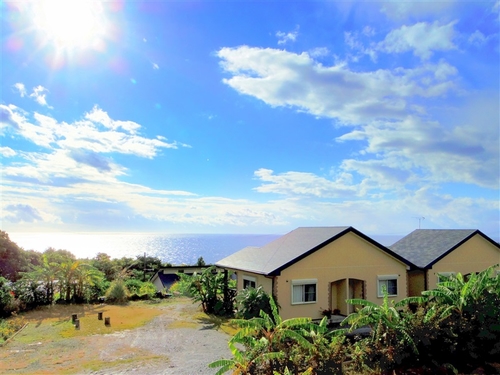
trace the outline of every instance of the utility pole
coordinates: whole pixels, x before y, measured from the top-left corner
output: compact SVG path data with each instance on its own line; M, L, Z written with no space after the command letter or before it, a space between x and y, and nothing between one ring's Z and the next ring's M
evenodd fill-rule
M154 269L146 268L146 252L144 252L143 265L143 280L145 283L146 279L146 272L150 272L154 271Z

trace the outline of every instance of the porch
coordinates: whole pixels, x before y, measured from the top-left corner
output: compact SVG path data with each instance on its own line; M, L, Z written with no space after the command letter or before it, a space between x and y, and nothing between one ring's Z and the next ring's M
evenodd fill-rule
M343 315L346 316L353 312L356 307L346 303L346 300L351 299L366 299L366 282L367 281L353 278L345 278L343 279L339 279L330 283L329 288L329 299L330 309L334 312L333 316L340 316L336 319L342 319L339 317Z

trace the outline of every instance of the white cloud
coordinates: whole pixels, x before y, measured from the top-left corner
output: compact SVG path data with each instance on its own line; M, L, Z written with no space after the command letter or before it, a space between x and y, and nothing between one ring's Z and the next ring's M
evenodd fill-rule
M278 45L281 45L286 44L289 42L295 42L298 35L299 26L297 26L294 31L288 32L284 32L280 31L276 32L276 36L278 39Z
M9 147L0 147L0 153L3 157L7 157L6 158L15 156L17 154L16 151L15 151Z
M340 141L353 140L357 141L366 140L369 144L364 150L365 154L372 155L379 160L362 161L344 160L344 168L351 173L355 171L369 180L375 188L396 182L392 180L396 177L402 187L405 183L421 185L448 182L457 182L471 184L498 190L499 182L499 174L494 172L499 170L498 115L494 115L495 103L491 101L482 105L482 109L491 116L478 114L473 123L464 122L464 118L471 116L465 113L466 109L462 109L462 120L450 130L436 122L428 121L412 116L398 122L375 122L345 134L336 140ZM391 175L379 175L373 165L385 168Z
M131 121L112 120L108 114L96 106L89 113L85 114L84 120L74 122L70 124L63 122L59 122L54 118L37 113L33 115L35 122L33 123L23 116L22 111L15 107L1 107L7 119L2 122L8 124L24 138L40 146L51 148L55 147L68 150L80 149L96 153L111 153L116 152L124 154L132 154L137 156L150 158L154 157L160 148L167 148L190 147L187 145L169 142L165 139L155 138L146 138L139 135L140 125Z
M108 128L113 130L122 129L132 134L135 134L137 130L142 126L134 122L130 121L122 121L112 120L106 112L101 109L97 106L94 106L92 110L85 114L85 118L92 121L103 125Z
M11 128L15 130L19 130L20 128L19 124L24 121L24 117L17 107L12 105L7 106L0 103L0 133L2 136L5 130Z
M46 94L48 91L47 89L40 85L33 88L33 92L28 96L32 98L37 102L37 103L43 106L48 106L46 107L52 108L47 103L46 98Z
M145 207L156 207L152 212L156 214L170 204L171 197L178 199L193 197L193 193L184 191L153 189L120 181L121 177L128 173L127 168L116 163L110 154L115 153L131 154L141 157L153 158L160 148L177 148L176 143L169 143L161 136L152 139L139 136L140 125L130 121L115 121L97 106L81 120L73 123L58 122L55 118L35 113L31 115L12 105L2 107L2 111L6 114L5 126L17 137L21 136L27 140L44 147L47 151L15 151L8 147L1 147L0 152L5 156L17 156L16 162L2 164L3 218L4 222L26 225L59 223L84 220L76 216L84 217L91 216L98 217L106 211L101 205L117 206L106 214L118 219L127 209L144 218L152 216ZM10 205L5 212L7 201ZM36 121L31 123L30 116Z
M18 91L18 92L21 97L25 97L27 94L26 89L23 83L17 83L12 86Z
M154 70L158 70L159 69L159 65L155 63L152 63L152 66Z
M454 89L453 74L456 70L450 65L443 61L433 64L428 63L413 69L396 68L392 70L352 71L344 64L326 67L314 61L307 53L297 54L281 50L256 48L244 46L235 48L223 48L218 52L223 68L233 76L222 81L242 94L253 96L272 106L290 106L317 116L334 118L345 124L356 124L380 118L390 118L401 119L414 110L409 101L414 97L439 97Z
M308 53L296 54L285 51L244 47L224 48L219 51L222 66L231 76L223 81L240 93L253 96L272 106L288 106L318 116L335 119L350 129L336 141L357 141L367 146L360 150L358 160L346 159L340 164L339 171L356 179L360 187L354 190L350 184L341 185L341 190L354 191L361 196L394 192L447 182L470 184L490 189L499 189L499 175L498 93L477 96L460 90L455 82L459 70L442 59L435 63L423 62L411 69L396 68L367 71L351 71L346 63L328 67L315 62ZM306 173L286 172L277 175L264 169L255 173L264 183L256 191L293 195L297 194L324 197L336 197L337 182ZM446 96L455 92L459 93L467 104L453 104Z
M329 49L325 47L318 47L309 51L309 55L316 58L321 57L328 56L330 53Z
M272 170L262 168L254 172L255 177L265 183L254 190L263 193L273 193L291 196L312 196L322 198L353 197L356 193L357 188L348 183L350 179L345 175L341 176L335 181L326 179L326 178L317 176L311 173L297 172L290 171L276 175Z
M383 4L381 11L386 14L386 16L392 19L400 21L405 21L409 19L420 19L426 17L435 17L441 15L446 15L450 14L456 5L456 1L444 1L414 0L392 0L381 3Z
M475 32L470 35L468 39L469 43L476 46L480 46L486 43L487 39L483 33L478 30L475 31Z
M410 26L403 25L401 28L391 31L382 42L378 43L376 50L382 51L388 53L402 53L410 51L415 55L424 60L428 60L434 51L445 51L457 48L453 42L455 35L454 25L456 24L456 20L445 25L441 25L438 21L432 23L420 22Z

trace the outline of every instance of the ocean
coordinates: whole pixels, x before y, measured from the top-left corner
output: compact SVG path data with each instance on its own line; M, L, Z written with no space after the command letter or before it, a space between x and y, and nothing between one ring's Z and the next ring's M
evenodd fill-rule
M212 264L237 251L249 246L263 246L281 235L241 234L162 234L140 233L8 233L11 240L24 249L42 252L48 248L62 249L70 251L78 258L94 258L98 252L106 253L113 258L129 257L133 258L144 255L157 257L163 261L176 265L184 264L191 265L196 264L199 257L203 257L206 264Z

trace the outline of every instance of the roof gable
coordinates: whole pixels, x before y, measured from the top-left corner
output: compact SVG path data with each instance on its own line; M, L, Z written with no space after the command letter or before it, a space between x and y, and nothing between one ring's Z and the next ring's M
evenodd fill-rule
M329 243L349 232L355 232L357 235L370 242L391 256L406 264L411 265L406 260L355 229L351 227L300 227L260 248L254 247L247 247L217 262L216 265L220 267L242 270L254 273L269 275L278 275L281 271L328 244Z
M450 230L434 229L418 229L398 241L388 248L411 262L420 268L430 268L435 263L457 248L477 233L491 242L492 240L477 230L469 229L454 229Z

